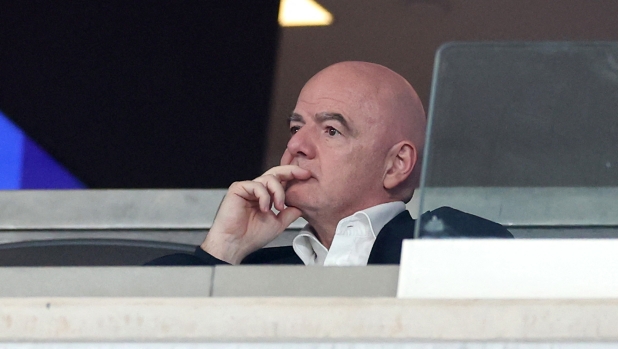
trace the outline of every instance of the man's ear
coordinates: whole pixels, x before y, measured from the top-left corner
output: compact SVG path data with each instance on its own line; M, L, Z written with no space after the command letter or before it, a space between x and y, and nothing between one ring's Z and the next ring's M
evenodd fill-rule
M406 180L412 173L418 158L416 147L411 143L406 141L402 141L393 146L389 152L386 164L386 170L383 182L384 187L388 190L393 189Z

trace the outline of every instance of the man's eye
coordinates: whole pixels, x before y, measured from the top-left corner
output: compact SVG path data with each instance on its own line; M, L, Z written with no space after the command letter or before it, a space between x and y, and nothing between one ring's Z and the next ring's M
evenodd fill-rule
M327 133L331 136L336 136L334 135L340 134L340 132L334 128L329 126L328 128L327 126Z
M298 130L301 128L298 126L294 126L290 127L290 133L293 135L298 132Z

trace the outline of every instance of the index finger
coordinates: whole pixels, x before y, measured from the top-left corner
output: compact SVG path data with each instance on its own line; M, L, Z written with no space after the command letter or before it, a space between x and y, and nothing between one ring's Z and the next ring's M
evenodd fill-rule
M294 165L285 165L281 166L277 166L270 169L262 175L271 175L281 181L288 181L294 179L307 179L311 176L311 172L298 166Z
M290 165L294 157L292 155L288 150L287 148L286 148L280 160L280 165Z

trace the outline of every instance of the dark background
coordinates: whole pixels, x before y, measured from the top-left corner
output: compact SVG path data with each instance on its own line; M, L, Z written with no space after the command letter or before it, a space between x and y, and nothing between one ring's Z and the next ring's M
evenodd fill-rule
M195 188L226 187L233 181L258 176L261 172L278 36L278 0L243 1L239 0L210 1L5 1L0 4L0 109L31 137L87 186L93 188Z
M618 0L319 0L336 18L332 26L279 28L277 23L278 1L205 0L195 1L101 1L93 2L0 0L0 109L90 188L164 188L227 187L232 181L252 178L278 163L289 136L286 120L304 83L320 69L343 60L363 60L382 64L407 77L428 107L435 53L443 43L456 41L618 41ZM469 152L472 157L488 158L485 154ZM606 160L597 164L606 172Z

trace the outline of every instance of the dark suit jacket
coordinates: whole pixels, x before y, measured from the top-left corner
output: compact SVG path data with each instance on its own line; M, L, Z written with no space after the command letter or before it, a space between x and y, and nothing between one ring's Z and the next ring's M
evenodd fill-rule
M442 230L435 234L422 233L421 238L513 238L512 234L500 224L448 207L442 207L433 211L426 212L421 218L421 224L425 224L434 217L440 220ZM367 264L399 264L403 239L413 239L415 222L406 210L387 223L379 233L373 246ZM291 246L264 248L249 254L240 264L303 264L302 260L298 257ZM193 254L184 254L180 253L164 256L151 261L146 265L206 265L229 264L216 258L197 247Z

